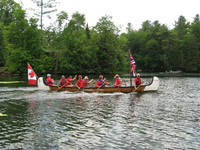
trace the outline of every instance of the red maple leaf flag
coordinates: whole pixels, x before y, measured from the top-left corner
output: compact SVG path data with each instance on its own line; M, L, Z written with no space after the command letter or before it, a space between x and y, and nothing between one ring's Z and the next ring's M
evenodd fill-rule
M28 62L28 84L31 85L36 85L36 74L35 73L29 64Z

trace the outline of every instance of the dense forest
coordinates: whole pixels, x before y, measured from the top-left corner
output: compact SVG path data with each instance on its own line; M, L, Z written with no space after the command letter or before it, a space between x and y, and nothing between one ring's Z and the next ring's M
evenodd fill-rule
M13 0L0 0L0 67L6 67L10 74L25 74L27 70L27 62L29 62L37 74L54 73L74 74L79 73L96 73L94 74L107 73L124 72L129 69L128 54L128 49L130 49L137 65L136 71L139 69L146 72L159 72L169 70L181 70L185 72L200 72L200 18L198 14L194 17L193 22L188 22L184 16L180 16L174 24L174 28L170 29L164 24L160 24L159 21L152 22L148 20L143 22L141 28L137 30L134 30L131 23L127 24L127 33L121 33L119 28L112 21L112 17L107 15L101 17L94 27L90 27L86 22L85 15L75 11L70 20L66 11L58 13L56 22L47 28L42 29L38 24L38 18L33 18L27 19L25 10Z

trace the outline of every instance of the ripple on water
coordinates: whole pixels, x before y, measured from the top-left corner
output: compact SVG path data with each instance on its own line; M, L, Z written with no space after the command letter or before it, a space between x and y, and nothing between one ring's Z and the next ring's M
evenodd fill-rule
M64 92L60 92L38 91L37 88L28 87L22 88L8 88L4 87L0 89L0 112L9 115L0 119L0 149L198 149L200 144L200 119L199 115L200 109L199 78L160 78L161 84L158 92L154 93L147 93L143 94L139 93L128 94L118 93L111 94L95 93L90 94L81 92L76 93Z

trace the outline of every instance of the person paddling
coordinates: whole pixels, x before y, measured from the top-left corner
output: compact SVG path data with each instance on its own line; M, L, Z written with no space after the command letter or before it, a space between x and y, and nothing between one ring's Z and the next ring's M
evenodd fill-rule
M90 84L94 81L93 80L92 78L89 82L88 79L89 79L88 76L85 76L83 80L83 86L81 87L88 87L88 84Z
M68 82L64 75L63 74L60 80L57 85L59 87L57 88L62 87L63 87L67 86Z
M51 78L51 74L47 74L47 78L46 83L48 86L52 86L54 82L54 79Z
M142 84L143 82L142 80L141 82L140 74L137 74L137 76L134 81L134 87L136 88Z
M82 86L83 88L83 80L81 75L79 75L78 78L79 78L77 82L76 81L76 86L80 89Z
M68 76L70 77L66 79L68 83L67 84L68 87L73 87L76 86L71 83L71 81L74 81L77 77L77 76L76 74L74 78L71 77L73 76Z
M95 86L99 88L102 87L108 87L106 84L106 78L103 79L103 75L100 75L98 80L97 81Z
M121 87L122 81L122 79L121 81L118 74L117 74L114 76L115 80L114 87Z

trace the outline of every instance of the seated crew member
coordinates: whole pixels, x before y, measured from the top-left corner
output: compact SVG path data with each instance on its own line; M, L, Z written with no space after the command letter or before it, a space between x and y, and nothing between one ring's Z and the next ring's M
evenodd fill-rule
M89 82L88 79L89 79L88 76L85 76L83 80L83 86L81 87L89 87L87 86L93 82L93 80L92 78Z
M68 81L67 86L69 87L73 87L76 86L71 83L71 81L74 81L76 79L77 75L75 75L75 76L72 80L72 76L68 76L70 77L66 79Z
M103 75L100 75L98 80L97 81L95 86L99 88L100 87L108 87L106 84L106 80L105 82L106 78L103 79Z
M139 85L143 83L143 81L141 81L140 74L137 74L137 76L134 81L134 87L138 87Z
M68 81L67 80L63 74L60 80L57 85L58 87L62 87L67 86Z
M115 80L114 87L121 87L122 82L123 81L119 79L119 75L117 74L114 76Z
M49 86L52 86L54 82L54 79L51 78L51 74L47 74L46 84Z
M82 86L83 88L83 80L81 75L79 75L78 78L79 78L77 82L76 81L76 86L80 89Z

